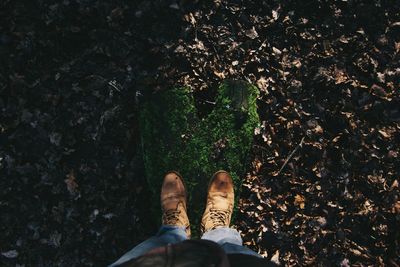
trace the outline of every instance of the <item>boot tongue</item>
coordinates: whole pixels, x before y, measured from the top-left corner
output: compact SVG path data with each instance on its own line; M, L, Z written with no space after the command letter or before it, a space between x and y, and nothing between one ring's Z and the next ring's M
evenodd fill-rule
M169 194L164 197L162 201L162 206L164 210L171 210L171 209L175 210L179 208L185 208L183 201L180 201L180 199L184 196L173 194Z
M230 210L231 208L231 201L226 193L222 193L218 192L219 193L214 193L212 196L213 209L222 210Z

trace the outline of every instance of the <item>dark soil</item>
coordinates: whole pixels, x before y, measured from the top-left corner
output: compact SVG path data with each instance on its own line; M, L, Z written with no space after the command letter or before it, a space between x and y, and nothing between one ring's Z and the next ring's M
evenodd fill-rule
M281 265L362 266L398 266L400 262L400 196L399 189L400 159L400 4L397 0L345 1L196 1L101 1L97 0L23 1L2 0L0 4L0 216L0 266L104 266L156 231L158 225L148 221L148 194L141 157L138 120L139 104L145 91L166 89L175 86L191 86L204 113L213 100L217 86L225 79L242 79L257 85L260 90L259 114L263 124L255 130L255 141L235 225L242 233L245 244Z

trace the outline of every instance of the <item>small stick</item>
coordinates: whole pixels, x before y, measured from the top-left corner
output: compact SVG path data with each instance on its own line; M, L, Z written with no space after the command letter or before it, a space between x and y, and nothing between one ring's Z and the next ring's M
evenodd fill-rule
M117 91L120 92L122 91L119 89L115 80L111 80L113 81L109 81L108 84L109 85Z
M217 59L220 60L220 58L216 49L214 45L213 44L213 49L215 52Z
M214 105L217 103L215 102L210 101L206 100L203 100L204 103L206 103Z
M276 176L278 176L287 164L289 161L300 147L302 147L302 145L304 141L305 137L303 137L300 142L296 147L289 155L286 159L284 163L278 172Z

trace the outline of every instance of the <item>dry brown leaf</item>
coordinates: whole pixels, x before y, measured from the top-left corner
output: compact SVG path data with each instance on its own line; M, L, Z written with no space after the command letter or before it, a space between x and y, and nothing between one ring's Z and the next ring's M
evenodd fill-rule
M389 138L392 136L390 134L385 131L381 129L382 130L378 130L379 133L385 138Z
M281 55L282 53L282 51L275 47L272 47L273 53L276 55Z
M391 186L390 189L392 190L399 187L399 184L397 180L394 180L394 181Z
M225 74L222 72L214 71L214 73L217 77L221 79L225 79Z
M66 183L68 191L72 194L73 194L77 193L78 189L78 185L76 181L75 175L73 170L71 170L69 174L66 177L68 178L63 181Z
M396 214L400 214L400 201L398 201L393 205L392 212Z
M280 265L279 257L280 253L279 255L279 250L276 250L276 251L272 257L271 256L271 261L278 265Z
M400 51L400 42L395 42L395 47L396 53L399 53Z
M305 197L299 194L296 194L294 202L295 205L301 207L299 208L304 209L305 205Z
M258 79L256 83L259 89L262 91L266 92L267 90L268 85L268 81L269 80L265 79L266 78L262 76L260 79Z
M347 82L349 79L347 75L343 70L337 69L335 71L335 84L341 84Z
M251 39L254 39L258 38L258 34L256 30L255 31L255 27L253 27L250 29L245 31L245 35Z

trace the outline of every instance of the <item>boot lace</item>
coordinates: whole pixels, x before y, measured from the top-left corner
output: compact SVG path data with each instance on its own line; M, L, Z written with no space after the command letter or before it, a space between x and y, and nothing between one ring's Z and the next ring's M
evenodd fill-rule
M218 226L225 226L226 224L227 219L230 213L230 211L228 210L222 210L214 209L210 209L210 218L214 226L212 227L214 228Z
M164 224L170 225L174 225L178 223L180 214L181 214L181 210L177 209L176 210L170 209L172 210L167 210L164 214L163 218Z

